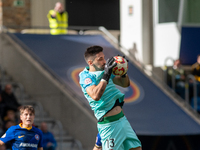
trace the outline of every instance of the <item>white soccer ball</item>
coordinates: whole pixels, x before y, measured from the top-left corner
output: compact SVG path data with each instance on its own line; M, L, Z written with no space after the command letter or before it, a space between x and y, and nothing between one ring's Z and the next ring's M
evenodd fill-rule
M128 70L128 63L126 59L121 56L116 56L114 57L115 61L113 61L117 63L117 64L114 68L113 66L113 70L112 73L117 76L121 76L125 74Z

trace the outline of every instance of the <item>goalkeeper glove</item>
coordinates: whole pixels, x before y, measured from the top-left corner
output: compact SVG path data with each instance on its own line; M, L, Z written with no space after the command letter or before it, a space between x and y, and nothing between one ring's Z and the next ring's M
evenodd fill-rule
M102 78L104 80L108 82L106 83L108 83L110 76L111 76L113 67L117 65L117 63L113 61L115 61L115 59L113 57L109 59L106 61L106 62L104 70L104 74Z

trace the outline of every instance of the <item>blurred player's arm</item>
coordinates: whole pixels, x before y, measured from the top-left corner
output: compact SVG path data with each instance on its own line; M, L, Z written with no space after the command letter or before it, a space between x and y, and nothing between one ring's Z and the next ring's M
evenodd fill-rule
M5 143L4 142L0 140L0 146L4 145Z
M99 147L95 145L93 149L94 150L102 150L102 147Z
M130 86L130 82L129 78L127 74L124 74L126 75L122 77L118 76L115 76L113 79L113 83L117 85L122 87L126 87Z
M43 150L43 147L39 147L38 150Z
M95 145L93 149L94 150L102 150L102 146L100 134L98 133L96 137L96 140Z

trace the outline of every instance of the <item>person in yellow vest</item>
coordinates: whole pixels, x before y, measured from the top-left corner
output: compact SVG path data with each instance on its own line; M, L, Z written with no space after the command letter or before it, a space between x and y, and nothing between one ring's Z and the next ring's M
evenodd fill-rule
M52 35L67 34L68 20L68 13L65 11L63 6L61 2L57 2L55 5L55 6L54 10L50 10L47 16L47 17L49 21L50 32Z

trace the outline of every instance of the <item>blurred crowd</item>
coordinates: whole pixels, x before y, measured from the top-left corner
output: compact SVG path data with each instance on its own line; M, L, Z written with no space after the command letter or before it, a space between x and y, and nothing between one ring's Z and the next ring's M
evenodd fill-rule
M194 107L193 102L194 104L194 98L196 98L199 104L199 110L198 110L200 113L200 53L197 57L197 61L191 67L189 71L186 71L182 65L180 60L179 59L175 60L173 66L171 67L167 67L167 72L166 70L167 75L167 79L166 81L169 87L174 89L175 92L183 99L189 98L189 103L190 103L192 107ZM185 92L186 91L186 87L188 91L188 97ZM194 90L196 90L196 95L194 91Z
M21 104L19 104L17 99L14 93L13 92L13 88L11 84L6 84L4 88L0 93L0 136L2 136L9 127L13 125L17 125L19 122L18 112L20 108Z

